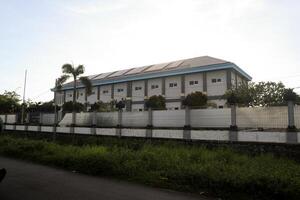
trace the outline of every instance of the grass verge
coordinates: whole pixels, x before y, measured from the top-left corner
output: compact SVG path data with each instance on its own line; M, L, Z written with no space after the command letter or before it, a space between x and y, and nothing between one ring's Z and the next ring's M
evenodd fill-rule
M236 152L229 148L209 149L197 146L187 146L173 142L162 142L156 143L150 142L138 143L134 140L120 143L120 139L114 138L102 143L77 146L68 144L61 144L50 142L43 140L34 140L23 138L19 138L8 136L0 136L0 154L6 156L24 159L48 165L55 166L88 174L119 178L165 188L199 193L206 192L228 199L300 199L300 165L292 160L281 158L276 158L271 155L262 155L252 156Z

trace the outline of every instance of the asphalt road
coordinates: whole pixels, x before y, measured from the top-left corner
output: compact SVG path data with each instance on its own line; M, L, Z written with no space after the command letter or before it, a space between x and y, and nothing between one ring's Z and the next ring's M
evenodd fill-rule
M7 168L7 174L4 180L0 184L0 199L3 200L95 200L155 200L208 200L199 196L160 189L143 186L126 182L84 175L70 172L45 166L34 164L27 162L0 157L0 168Z

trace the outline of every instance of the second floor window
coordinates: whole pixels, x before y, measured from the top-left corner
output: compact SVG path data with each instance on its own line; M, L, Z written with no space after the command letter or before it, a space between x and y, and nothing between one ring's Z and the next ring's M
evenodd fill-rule
M155 89L160 87L157 85L151 85L151 89Z
M189 85L198 85L198 80L194 80L196 81L189 81Z
M169 83L169 87L177 87L177 83Z
M118 90L117 88L117 92L123 92L125 90L123 88L119 88Z
M220 78L215 78L211 79L212 81L212 83L218 83L222 82L222 79Z
M104 91L101 93L106 94L108 93L108 90L102 90Z
M135 86L135 90L142 90L142 87L140 86L136 87Z

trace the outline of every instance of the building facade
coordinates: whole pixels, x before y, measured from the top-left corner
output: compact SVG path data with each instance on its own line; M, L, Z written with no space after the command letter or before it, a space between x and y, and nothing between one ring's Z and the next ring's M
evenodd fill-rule
M79 82L77 92L77 102L84 103L90 105L100 101L108 103L114 100L117 101L124 100L126 103L126 111L143 111L145 108L145 100L154 95L161 95L165 97L167 109L174 110L182 109L181 101L189 94L193 92L199 91L207 94L209 101L215 103L219 108L223 108L226 104L226 100L221 98L227 90L236 87L242 83L246 83L252 79L246 72L233 63L223 60L207 56L199 57L152 65L105 73L89 76L93 86L91 95L87 96L85 92L85 88ZM73 83L66 83L61 90L56 92L56 104L61 105L66 102L73 100Z

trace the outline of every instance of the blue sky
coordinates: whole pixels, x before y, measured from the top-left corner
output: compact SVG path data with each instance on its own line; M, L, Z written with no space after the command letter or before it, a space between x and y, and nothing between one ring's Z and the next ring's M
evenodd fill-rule
M237 64L252 76L254 81L282 81L289 87L300 87L300 11L300 1L296 0L176 0L169 1L163 0L56 0L12 0L8 1L0 0L0 47L0 94L5 90L16 90L21 95L25 69L28 70L27 98L37 101L43 101L50 100L53 96L49 90L53 85L56 77L60 77L62 64L69 62L85 65L87 75L169 61L198 56L207 55L231 61Z

